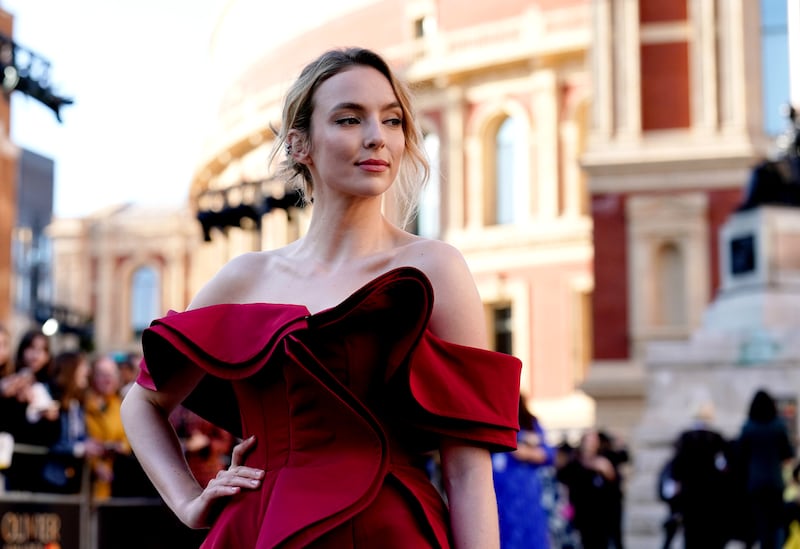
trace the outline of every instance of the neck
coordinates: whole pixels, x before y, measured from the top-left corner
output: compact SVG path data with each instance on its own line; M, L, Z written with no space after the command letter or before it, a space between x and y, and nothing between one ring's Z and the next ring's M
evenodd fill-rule
M296 252L299 257L334 266L375 255L392 247L394 240L394 227L381 213L362 209L327 215L323 212L314 212L307 234L300 242Z

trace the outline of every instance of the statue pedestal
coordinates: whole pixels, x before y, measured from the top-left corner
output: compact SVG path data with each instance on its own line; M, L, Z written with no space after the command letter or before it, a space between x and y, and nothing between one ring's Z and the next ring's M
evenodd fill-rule
M661 524L666 514L666 506L656 499L656 477L661 466L672 453L672 444L678 434L692 423L693 415L701 405L712 403L716 413L715 426L728 438L736 437L746 417L751 398L758 389L764 388L777 399L792 432L797 433L797 392L800 387L800 300L800 207L762 206L733 214L720 230L720 291L705 312L701 325L688 340L652 342L646 347L643 361L647 379L645 411L630 440L635 462L627 493L627 529L637 537L661 534Z

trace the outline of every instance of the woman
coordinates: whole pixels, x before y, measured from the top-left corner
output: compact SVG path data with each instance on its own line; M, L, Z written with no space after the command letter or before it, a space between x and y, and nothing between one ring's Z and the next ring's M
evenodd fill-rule
M563 467L559 473L560 478L567 487L574 514L573 523L580 536L583 549L608 549L612 543L614 507L617 473L611 461L600 453L600 438L597 430L591 429L584 433L574 455L568 464Z
M49 340L40 330L34 329L24 333L17 346L16 354L11 366L7 366L6 374L0 381L0 429L11 434L15 443L11 465L5 473L7 489L15 491L39 491L43 489L41 478L44 461L41 451L55 442L59 436L58 405L51 397L49 371L51 360Z
M785 539L783 491L785 487L783 475L784 467L788 466L794 456L794 450L784 421L778 414L776 402L766 390L761 389L754 394L749 408L748 417L742 427L737 446L739 463L743 470L745 481L745 493L746 509L749 513L749 525L755 540L761 549L772 549L781 548Z
M43 474L47 492L72 494L81 492L85 460L93 460L104 454L103 444L87 435L85 405L86 394L89 384L90 367L84 354L78 351L64 351L55 358L53 366L53 391L60 403L60 438L51 448Z
M545 434L537 419L527 408L524 397L520 394L519 403L519 420L520 428L517 451L510 453L497 453L493 457L494 482L497 495L501 542L502 549L548 549L551 545L548 532L548 514L543 502L543 488L540 479L540 471L542 467L551 467L554 463L554 449L545 442Z
M390 189L411 216L416 195L428 171L420 131L413 118L407 91L380 56L363 49L328 51L305 68L287 95L275 149L287 152L283 172L298 182L314 210L306 236L280 249L234 257L195 297L187 311L156 320L144 334L142 374L123 402L123 419L131 445L167 504L191 528L211 527L204 547L424 547L498 548L499 540L490 451L515 449L520 362L513 357L483 350L487 339L481 299L463 257L451 245L410 235L384 218L382 205ZM184 400L187 407L244 438L233 451L231 465L203 488L191 474L169 420L169 412ZM439 448L448 506L426 476L425 456Z

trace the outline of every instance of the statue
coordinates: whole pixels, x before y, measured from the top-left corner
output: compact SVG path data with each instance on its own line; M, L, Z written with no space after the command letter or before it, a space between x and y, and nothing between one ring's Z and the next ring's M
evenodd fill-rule
M749 210L762 205L779 205L800 207L800 123L797 112L793 106L788 106L787 111L791 126L788 132L784 153L776 160L772 161L767 160L760 163L753 169L743 203L738 207L737 211Z

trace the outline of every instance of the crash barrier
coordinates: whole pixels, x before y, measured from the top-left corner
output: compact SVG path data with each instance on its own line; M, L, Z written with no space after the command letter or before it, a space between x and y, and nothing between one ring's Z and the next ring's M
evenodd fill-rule
M192 530L181 524L159 497L114 497L98 501L92 498L90 475L87 467L83 467L80 493L67 495L35 492L0 491L0 549L196 549L202 542L203 531ZM16 445L14 459L25 459L26 455L41 453L39 448ZM0 489L5 484L0 473Z
M158 498L114 498L94 503L84 495L66 495L17 492L6 492L0 496L0 549L168 549L197 548L200 544L202 531L190 530L176 520L171 511Z

